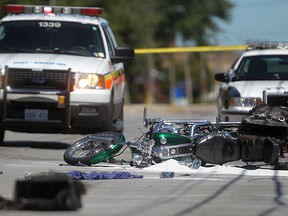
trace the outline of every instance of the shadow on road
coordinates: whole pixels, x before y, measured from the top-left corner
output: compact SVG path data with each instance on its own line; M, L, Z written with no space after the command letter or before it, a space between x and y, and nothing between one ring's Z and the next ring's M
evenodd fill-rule
M37 141L4 141L0 146L1 147L9 147L13 148L20 147L26 147L44 149L64 149L68 148L70 144L61 142L57 142Z

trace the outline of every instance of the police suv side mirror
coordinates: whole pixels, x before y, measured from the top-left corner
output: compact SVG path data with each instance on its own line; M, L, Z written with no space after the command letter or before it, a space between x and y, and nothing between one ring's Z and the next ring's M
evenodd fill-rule
M217 73L214 75L214 79L217 81L224 82L229 82L230 81L229 76L227 73Z
M112 63L117 63L121 62L130 61L134 59L134 50L133 48L121 47L117 47L115 48L114 49L114 53L115 53L111 58Z

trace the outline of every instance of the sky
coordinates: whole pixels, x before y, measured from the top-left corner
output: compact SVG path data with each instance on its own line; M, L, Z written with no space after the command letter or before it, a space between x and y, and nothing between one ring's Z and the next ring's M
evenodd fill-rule
M216 37L212 39L212 43L216 45L240 45L245 44L249 41L275 41L288 42L288 0L229 0L235 5L231 12L231 20L229 23L219 22L219 25L222 30L221 33L216 34Z

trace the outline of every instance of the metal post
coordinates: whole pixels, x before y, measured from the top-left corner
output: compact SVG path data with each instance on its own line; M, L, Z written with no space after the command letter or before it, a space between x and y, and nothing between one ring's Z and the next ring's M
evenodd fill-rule
M4 84L3 89L3 111L2 122L5 122L7 118L7 96L8 92L7 88L8 78L8 72L9 74L8 69L9 71L8 66L5 66Z

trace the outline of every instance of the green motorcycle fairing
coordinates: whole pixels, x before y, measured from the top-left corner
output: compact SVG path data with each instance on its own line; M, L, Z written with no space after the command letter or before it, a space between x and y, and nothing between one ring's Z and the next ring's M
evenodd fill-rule
M166 132L157 132L153 134L153 138L155 141L155 145L163 145L160 140L164 138L168 141L167 142L165 145L175 145L187 143L191 143L191 141L189 137L179 134L170 133Z
M115 144L111 145L105 150L100 152L101 153L96 154L91 157L90 162L92 164L96 164L101 162L106 161L112 158L118 153L119 153L123 146L124 145L118 144L117 145L117 141L125 142L125 137L122 133L122 135L120 135L119 140L115 140Z

